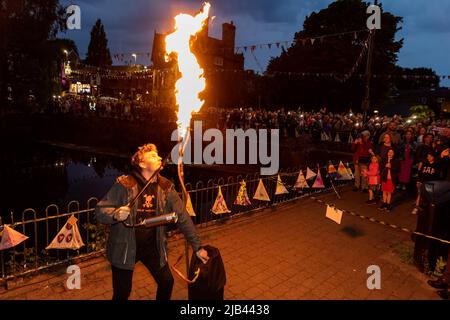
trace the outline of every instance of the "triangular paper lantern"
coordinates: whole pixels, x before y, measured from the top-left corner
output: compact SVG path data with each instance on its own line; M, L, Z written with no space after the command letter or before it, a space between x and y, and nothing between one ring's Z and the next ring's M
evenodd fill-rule
M347 170L350 175L352 178L353 179L354 179L354 175L351 169L350 168L349 164L347 162Z
M309 180L317 176L317 174L312 171L309 167L307 167L306 178L306 180Z
M335 140L333 141L337 142L341 142L340 137L338 132L335 137Z
M337 171L333 164L330 164L328 168L328 174L335 174Z
M309 185L308 185L304 175L302 171L300 171L298 178L295 184L294 189L300 189L309 188Z
M270 201L270 199L265 187L261 179L260 178L259 183L257 189L253 198L254 199L262 201Z
M222 214L229 213L232 211L228 210L226 203L221 190L221 187L219 186L217 198L216 198L215 202L211 211L215 214L218 215Z
M351 133L349 136L348 143L350 144L354 143L354 140Z
M190 216L196 216L195 211L194 211L191 199L189 193L187 193L186 208L186 210Z
M3 230L0 234L0 250L3 250L11 248L16 246L24 241L28 239L28 237L18 232L11 228L7 225L5 225Z
M288 194L289 192L284 185L281 179L280 175L278 175L277 185L275 195Z
M338 180L352 180L352 176L351 175L348 171L346 167L344 165L342 161L341 161L338 168L338 173L339 175Z
M318 168L318 172L317 177L312 187L313 188L325 188L321 175L320 170L320 168Z
M249 199L246 187L246 182L243 180L240 184L240 188L236 199L234 203L235 205L246 206L251 205L250 199Z
M77 220L74 215L72 215L54 239L46 249L69 249L76 250L84 246L83 242L80 235L77 224Z

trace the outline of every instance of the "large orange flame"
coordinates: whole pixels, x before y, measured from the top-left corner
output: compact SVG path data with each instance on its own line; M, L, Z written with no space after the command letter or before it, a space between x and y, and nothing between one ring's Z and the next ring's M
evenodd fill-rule
M166 60L171 53L177 53L178 67L181 77L176 83L175 88L176 101L178 106L178 128L180 137L185 137L190 124L191 117L193 112L198 112L203 105L204 101L199 98L199 94L206 89L206 82L203 76L204 72L200 67L195 56L191 51L191 37L201 31L205 22L208 17L211 5L208 3L204 3L202 11L195 16L184 14L180 14L175 17L175 31L167 36L165 40L166 44Z

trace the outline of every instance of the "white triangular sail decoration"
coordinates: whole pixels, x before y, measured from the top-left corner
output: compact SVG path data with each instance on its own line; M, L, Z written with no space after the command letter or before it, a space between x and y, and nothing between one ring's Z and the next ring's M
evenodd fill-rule
M338 132L335 137L335 140L333 141L337 142L341 142L340 137Z
M68 249L77 250L85 245L82 240L77 224L77 220L74 215L72 215L54 239L46 249Z
M312 171L309 167L307 167L306 178L306 180L310 180L317 176L317 174Z
M16 231L7 225L4 225L4 228L2 232L0 232L0 250L3 250L11 248L16 246L24 241L28 239L28 237Z
M191 199L189 193L187 193L186 210L191 217L196 216L195 211L194 211Z
M262 179L260 179L259 182L257 189L253 198L254 199L262 201L270 201L270 198L263 183Z
M312 187L313 188L325 188L321 175L320 170L320 168L318 168L318 172L317 177Z
M337 171L335 167L331 162L330 165L328 167L328 174L335 174Z
M289 192L282 181L280 175L278 175L276 190L275 195L288 194Z
M300 171L298 178L295 184L294 189L300 189L309 188L309 185L308 185L304 175L302 171Z
M234 205L246 206L251 205L251 202L248 196L247 190L246 187L246 182L243 180L240 184L240 188L238 192L238 194L234 203Z
M353 173L348 163L347 164L347 170L350 175L352 178L353 180L355 178Z
M352 134L349 134L348 144L350 144L354 143L354 140Z
M353 179L346 167L344 165L342 161L340 161L338 169L338 173L339 175L338 180L351 180Z
M221 188L219 185L218 193L217 197L212 209L212 212L217 215L228 213L232 212L227 208L227 205L222 193Z

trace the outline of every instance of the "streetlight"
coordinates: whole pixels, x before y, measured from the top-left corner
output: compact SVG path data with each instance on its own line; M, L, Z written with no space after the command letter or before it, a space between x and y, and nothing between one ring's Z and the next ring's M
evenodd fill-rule
M132 56L135 60L135 64L136 64L137 58L137 54L133 53Z

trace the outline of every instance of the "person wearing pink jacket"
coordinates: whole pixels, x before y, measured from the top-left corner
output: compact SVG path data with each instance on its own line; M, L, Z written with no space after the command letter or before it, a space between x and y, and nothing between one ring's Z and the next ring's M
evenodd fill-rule
M377 204L377 200L374 195L378 195L380 188L380 173L379 160L377 156L372 156L371 158L371 162L369 166L369 169L365 171L365 175L367 179L369 191L369 200L366 201L366 204L370 205Z

